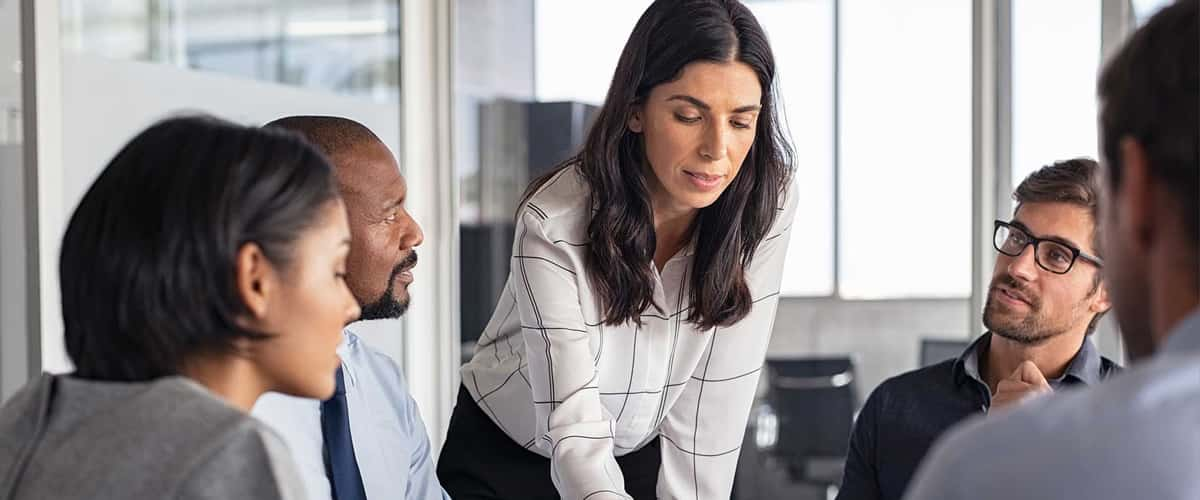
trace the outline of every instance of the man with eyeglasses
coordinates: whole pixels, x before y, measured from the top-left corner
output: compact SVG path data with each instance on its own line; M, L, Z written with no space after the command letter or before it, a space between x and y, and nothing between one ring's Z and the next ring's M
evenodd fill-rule
M900 500L918 466L936 439L953 425L973 415L1016 403L1030 396L1072 386L1094 384L1119 371L1118 365L1101 355L1088 337L1110 306L1102 274L1103 260L1097 256L1097 214L1100 188L1096 161L1074 158L1043 167L1026 178L1012 195L1017 205L1012 221L995 221L994 245L998 253L983 315L988 332L978 338L957 358L900 375L883 382L869 397L855 423L838 500Z
M1029 402L1000 415L970 419L946 433L936 444L912 481L907 500L1047 500L1070 499L1105 500L1200 500L1200 42L1200 0L1177 0L1158 11L1109 56L1098 79L1099 132L1104 200L1100 218L1106 278L1131 368L1096 387Z

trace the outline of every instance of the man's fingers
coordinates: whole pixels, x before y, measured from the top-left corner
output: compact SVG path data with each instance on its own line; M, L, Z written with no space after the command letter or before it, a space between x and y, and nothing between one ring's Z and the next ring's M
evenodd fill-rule
M1014 378L1031 385L1044 389L1049 389L1049 384L1037 366L1031 361L1026 360L1022 362L1014 373Z
M1009 379L1005 379L1000 381L997 385L996 394L1018 392L1022 392L1033 389L1032 385L1021 381Z
M1013 404L1040 393L1049 392L1050 388L1012 379L1005 379L998 382L996 391L992 396L992 400L991 407L998 408Z

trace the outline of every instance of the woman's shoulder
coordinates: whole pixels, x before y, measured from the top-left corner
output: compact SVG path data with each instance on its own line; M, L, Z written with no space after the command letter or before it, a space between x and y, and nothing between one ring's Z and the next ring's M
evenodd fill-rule
M70 376L45 376L33 383L32 397L14 401L3 413L18 412L37 425L27 438L16 442L18 450L43 443L53 443L54 447L42 447L36 455L13 455L10 441L18 436L0 438L0 469L8 462L35 461L42 471L68 471L80 461L116 456L128 458L99 465L105 473L75 487L131 493L125 498L178 497L172 492L219 483L264 493L260 495L217 496L232 498L280 498L276 478L286 476L275 471L288 466L284 443L264 425L194 382L182 377L168 377L142 382L101 381ZM246 471L272 471L272 475L258 474L258 479L240 479ZM155 481L132 484L126 480L131 477L152 477ZM30 484L46 486L35 477Z
M265 424L247 414L233 421L228 429L215 435L214 443L195 457L195 466L187 475L187 480L181 485L180 490L212 491L214 483L222 483L223 492L218 497L241 497L291 499L303 498L302 484L288 448L283 439Z
M592 205L591 192L578 163L571 163L562 167L548 178L521 206L519 215L533 217L543 222L552 221L557 224L587 219L591 212Z
M97 423L97 428L122 429L122 432L136 432L149 442L170 443L176 452L202 456L235 442L244 442L251 445L268 446L270 441L279 439L266 425L220 398L193 380L179 376L169 376L151 381L127 384L62 378L61 395L73 400L77 415Z
M189 470L177 471L185 478L180 487L181 491L200 490L212 490L214 481L225 482L224 488L232 495L255 493L254 498L298 498L296 491L297 477L286 445L281 437L265 423L238 409L231 406L191 380L179 376L159 381L146 395L150 399L159 401L153 406L160 407L171 401L178 407L163 421L178 427L176 432L162 437L177 442L179 450L185 450L192 456L184 462L192 464Z
M145 426L144 432L166 442L174 442L181 445L178 450L189 450L192 454L200 456L210 454L233 443L243 443L243 446L266 447L270 440L279 440L265 424L239 409L234 407L191 379L176 376L163 378L147 383L144 391L124 397L123 409L120 413Z

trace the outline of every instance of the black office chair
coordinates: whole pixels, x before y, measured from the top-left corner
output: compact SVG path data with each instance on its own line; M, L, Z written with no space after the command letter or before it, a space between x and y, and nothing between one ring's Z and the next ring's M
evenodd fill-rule
M851 432L856 404L853 364L849 357L826 358L773 359L767 361L769 381L768 399L777 414L779 434L774 453L787 461L796 480L840 485L842 468L848 449L848 440Z
M779 496L781 488L789 490L788 497L826 498L826 492L840 484L857 402L854 366L849 356L823 358L775 358L766 360L763 389L751 413L735 488L737 498L773 498ZM781 469L792 487L773 484L774 478L763 477L775 469ZM797 492L796 488L804 488L805 493Z

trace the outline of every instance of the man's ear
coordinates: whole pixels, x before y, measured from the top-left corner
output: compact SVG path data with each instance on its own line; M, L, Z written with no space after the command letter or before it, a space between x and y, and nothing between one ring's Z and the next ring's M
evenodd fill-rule
M1095 298L1089 308L1090 311L1094 313L1104 313L1111 309L1112 305L1109 296L1106 283L1101 282L1095 294Z

